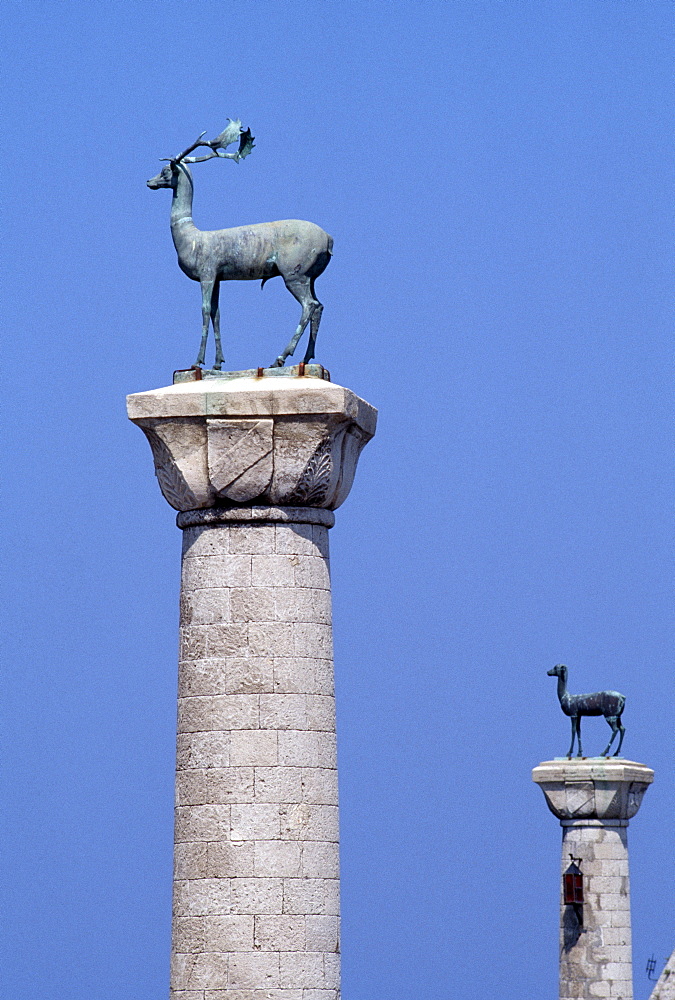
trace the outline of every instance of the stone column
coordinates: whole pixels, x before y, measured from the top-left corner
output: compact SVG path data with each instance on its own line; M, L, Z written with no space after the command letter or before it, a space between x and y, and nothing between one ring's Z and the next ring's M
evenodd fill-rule
M630 905L627 832L629 820L637 813L646 790L653 779L654 771L641 764L616 758L566 759L544 762L533 770L532 778L542 788L548 807L560 821L562 828L562 876L570 870L581 871L584 900L580 906L565 903L561 885L560 924L560 1000L595 1000L601 998L633 1000Z
M348 390L320 379L283 376L192 381L128 397L128 413L149 438L161 491L178 513L177 524L183 529L171 993L171 1000L339 1000L339 893L337 786L328 537L335 510L349 494L360 450L375 432L376 411Z
M653 991L650 996L649 1000L675 1000L675 952L673 952L666 964Z

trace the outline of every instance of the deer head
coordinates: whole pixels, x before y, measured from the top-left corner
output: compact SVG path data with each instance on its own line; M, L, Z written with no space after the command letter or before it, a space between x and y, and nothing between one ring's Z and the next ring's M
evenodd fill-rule
M562 664L558 664L546 672L548 676L553 676L564 677L567 672L567 667Z
M162 169L159 174L147 181L147 186L152 189L167 188L175 188L179 170L179 164L196 163L215 158L221 159L226 158L238 162L249 154L254 147L254 138L251 134L250 129L243 130L240 120L230 120L228 127L213 140L207 142L203 138L206 132L202 132L196 141L176 157L168 158L167 166ZM210 151L204 156L189 156L189 154L199 147L207 147ZM238 139L239 147L236 153L228 153L224 150Z

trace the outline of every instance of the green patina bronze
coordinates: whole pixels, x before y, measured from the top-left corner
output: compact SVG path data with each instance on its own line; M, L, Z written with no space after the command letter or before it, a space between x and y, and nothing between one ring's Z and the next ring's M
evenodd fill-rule
M244 130L239 120L231 120L227 128L213 141L204 140L204 133L178 156L170 158L160 173L146 182L150 189L170 188L173 193L171 212L171 230L180 268L190 279L200 282L202 294L202 335L196 366L204 365L209 328L213 328L215 343L214 371L219 372L224 360L221 346L219 296L221 280L261 280L261 288L269 278L281 276L290 292L302 306L300 321L287 347L273 362L273 367L282 367L286 359L293 354L306 327L311 327L304 363L310 362L313 357L323 306L315 296L314 282L331 260L333 239L315 224L300 220L285 220L213 231L201 231L195 227L192 216L193 178L188 165L217 158L241 161L254 149L254 139L249 129ZM238 139L240 145L236 153L228 153L224 151ZM189 156L199 147L209 148L203 156Z
M560 663L547 672L548 676L558 677L557 692L562 711L571 718L572 740L567 756L571 758L576 738L578 746L578 757L583 757L580 733L580 721L582 716L604 716L611 728L612 734L609 742L601 756L608 756L616 735L620 733L619 743L614 756L618 756L623 742L625 731L621 718L625 705L625 696L615 691L602 691L580 695L571 695L567 689L567 667Z

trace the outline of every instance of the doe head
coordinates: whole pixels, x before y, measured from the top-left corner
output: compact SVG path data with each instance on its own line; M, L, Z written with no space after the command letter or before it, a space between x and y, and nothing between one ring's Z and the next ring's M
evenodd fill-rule
M547 676L563 676L563 673L567 670L566 666L562 664L558 664L548 671L547 672Z
M147 181L147 186L152 189L169 188L175 188L178 170L177 165L174 161L170 161L166 165L156 176Z

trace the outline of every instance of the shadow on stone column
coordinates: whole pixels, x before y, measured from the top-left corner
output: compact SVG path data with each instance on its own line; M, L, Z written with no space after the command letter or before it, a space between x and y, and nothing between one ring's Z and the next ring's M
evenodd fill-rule
M376 410L348 390L324 380L304 377L205 379L129 396L128 413L148 436L162 493L176 510L183 537L181 597L171 997L175 1000L334 1000L339 997L339 894L337 781L328 536L335 510L349 494L360 450L375 432Z

